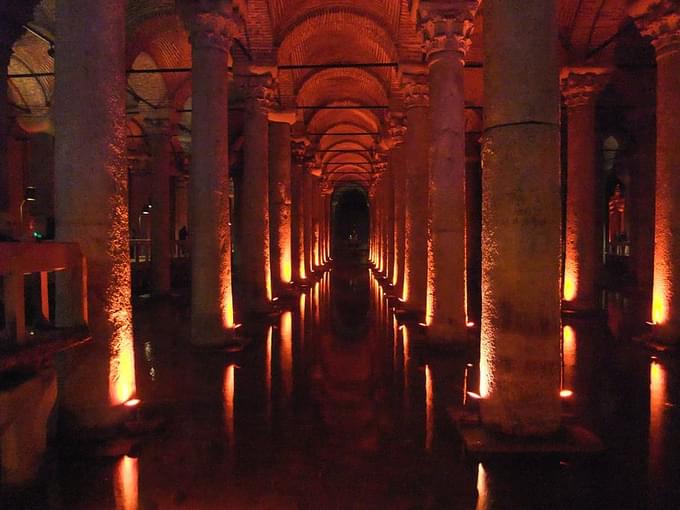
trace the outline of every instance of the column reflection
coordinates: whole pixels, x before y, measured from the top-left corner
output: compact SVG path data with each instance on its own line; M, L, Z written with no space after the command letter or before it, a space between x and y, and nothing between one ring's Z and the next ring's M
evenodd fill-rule
M137 510L139 505L138 484L138 459L125 455L117 463L114 473L114 497L116 506L116 510Z

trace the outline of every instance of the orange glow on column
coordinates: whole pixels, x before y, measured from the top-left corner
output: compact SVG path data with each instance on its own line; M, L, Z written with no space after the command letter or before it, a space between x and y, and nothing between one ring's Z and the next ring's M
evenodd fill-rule
M138 495L138 459L125 455L118 463L115 469L114 476L114 496L116 508L122 510L137 510L139 498Z
M234 439L234 406L235 384L235 364L230 364L226 366L225 371L223 387L223 394L225 410L225 425L228 442L233 445Z
M426 364L425 369L425 384L426 406L426 433L425 446L427 451L431 451L434 425L434 406L433 391L432 376L430 367Z
M281 315L280 326L280 338L281 342L280 349L283 393L287 399L292 394L293 380L293 358L292 335L292 312L286 311Z
M479 394L481 398L485 398L489 397L493 390L494 373L493 371L495 354L494 350L495 332L493 331L489 320L483 320L481 328L480 354L479 379Z
M228 330L234 328L234 316L233 299L231 285L231 275L229 271L229 276L223 276L221 288L222 320L223 327Z
M569 263L567 260L563 285L563 299L566 301L572 301L576 298L577 294L578 286L578 269L575 265L575 262Z
M112 353L110 361L109 380L109 394L110 402L114 405L118 405L123 404L135 395L136 389L134 347L130 315L123 310L119 315L124 317L123 323L115 333L111 343Z
M273 339L273 327L269 326L266 339L266 352L265 369L266 371L265 378L267 394L267 416L269 417L271 414L272 381L272 361Z
M659 277L657 281L656 269L655 268L654 287L652 302L652 321L656 324L663 324L667 318L667 308L668 298L664 289L663 278Z

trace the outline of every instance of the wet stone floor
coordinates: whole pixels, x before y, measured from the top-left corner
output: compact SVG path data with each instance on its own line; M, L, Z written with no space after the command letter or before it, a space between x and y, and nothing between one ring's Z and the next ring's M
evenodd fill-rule
M564 413L598 434L607 448L604 455L536 458L527 457L479 462L465 454L449 415L463 404L464 386L474 390L477 356L426 351L419 347L417 326L399 326L379 285L366 267L334 267L271 322L247 331L253 341L243 353L198 352L187 346L187 308L177 303L146 303L136 310L137 389L145 408L165 418L162 429L142 437L126 455L115 458L77 458L54 452L43 481L16 508L59 509L390 509L680 509L680 407L677 359L652 354L628 338L626 323L634 314L622 300L610 299L610 318L565 322L563 354L563 386L574 394L564 401Z

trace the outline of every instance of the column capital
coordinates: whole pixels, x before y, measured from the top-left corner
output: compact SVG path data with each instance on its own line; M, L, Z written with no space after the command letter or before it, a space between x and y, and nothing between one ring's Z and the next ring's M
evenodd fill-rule
M271 74L262 74L260 75L250 75L244 79L241 85L246 101L246 108L249 113L270 113L277 104L275 93L275 82Z
M292 140L291 146L292 154L294 159L297 164L304 164L307 157L307 148L311 145L310 141L306 138L296 138Z
M430 96L429 95L429 86L426 75L420 75L404 74L402 77L401 87L403 92L404 102L405 109L418 108L425 108L429 107Z
M567 67L562 70L561 77L561 85L562 93L565 98L566 105L570 108L574 108L584 106L592 102L606 85L610 77L608 68L585 68Z
M639 0L630 8L630 13L634 18L637 26L643 36L651 37L656 51L657 59L668 53L680 51L680 6L676 0Z
M234 37L241 32L243 21L242 15L245 11L245 4L243 0L177 0L177 8L188 32L190 41L194 49L203 48L214 48L229 53Z
M392 148L398 147L402 145L404 141L406 132L407 130L405 113L399 112L389 112L387 116L389 139L388 145Z
M149 135L156 136L169 136L171 132L172 125L168 117L164 116L159 117L145 117L143 121L144 123L144 128L145 132Z
M479 6L479 0L459 0L443 2L427 0L419 3L418 12L424 53L430 63L437 61L437 54L444 52L458 54L461 62L470 46L470 38L473 28L473 20Z

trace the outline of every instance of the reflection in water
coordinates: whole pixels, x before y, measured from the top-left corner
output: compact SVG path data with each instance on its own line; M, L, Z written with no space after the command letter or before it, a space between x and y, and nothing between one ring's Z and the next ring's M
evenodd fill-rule
M488 485L487 474L482 463L478 464L477 482L476 486L478 494L477 504L476 505L475 510L487 510L491 507L488 490Z
M571 326L567 325L563 327L562 364L562 375L561 396L571 396L575 386L575 376L577 342L575 330Z
M403 379L403 394L405 410L408 410L409 406L409 369L408 371L410 357L409 354L409 333L406 325L401 325L400 329L402 333L402 341Z
M665 417L667 394L667 375L665 366L660 363L657 359L652 358L650 365L650 406L649 429L649 459L650 477L653 478L661 474L662 470L664 453L663 449L664 445L664 433Z
M235 383L235 364L230 364L226 366L225 371L223 387L224 408L225 416L225 426L228 444L233 447L235 439L234 434L234 405Z
M281 315L280 324L280 356L282 384L282 392L285 399L289 398L292 392L293 382L293 351L292 328L292 312L286 311Z
M425 385L426 407L426 432L425 447L427 451L431 451L434 425L434 415L432 373L429 365L425 364Z
M273 362L272 358L273 342L273 326L268 327L266 341L265 367L266 397L266 415L269 421L271 417L272 389L272 366Z
M138 459L130 457L126 455L120 459L116 466L114 474L114 497L117 510L138 510Z

